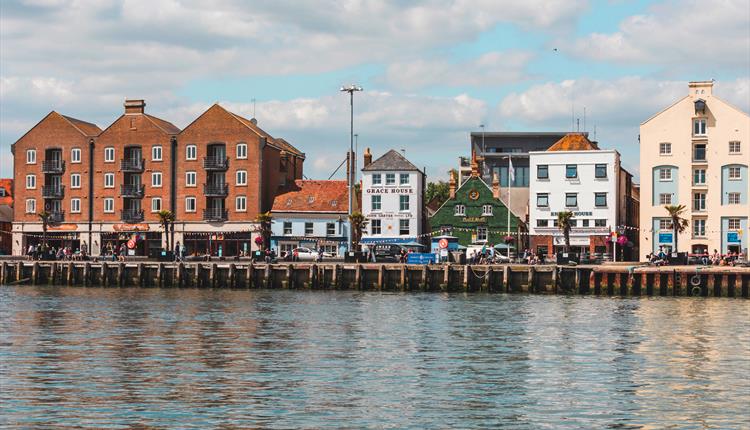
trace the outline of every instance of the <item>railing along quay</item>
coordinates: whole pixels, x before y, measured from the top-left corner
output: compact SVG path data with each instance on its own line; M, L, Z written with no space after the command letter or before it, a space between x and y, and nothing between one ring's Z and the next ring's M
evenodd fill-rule
M699 267L587 266L458 265L452 264L430 265L320 263L293 263L271 264L248 262L199 262L177 263L135 262L89 262L3 261L0 265L0 284L55 285L118 287L201 288L227 288L250 289L264 288L458 292L601 295L606 296L663 296L748 297L750 286L750 268Z

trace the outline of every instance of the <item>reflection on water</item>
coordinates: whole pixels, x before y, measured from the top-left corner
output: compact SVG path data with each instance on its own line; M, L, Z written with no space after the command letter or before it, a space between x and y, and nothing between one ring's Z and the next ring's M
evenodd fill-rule
M750 302L744 300L671 298L633 299L545 296L402 294L336 292L46 288L1 287L0 298L0 425L9 427L70 426L93 428L155 427L160 428L265 427L278 428L365 427L554 428L747 428L750 399L750 330Z

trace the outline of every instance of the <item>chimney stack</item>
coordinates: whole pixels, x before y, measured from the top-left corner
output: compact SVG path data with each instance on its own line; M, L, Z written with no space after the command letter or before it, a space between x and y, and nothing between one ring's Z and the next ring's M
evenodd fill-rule
M370 148L366 148L364 155L364 163L363 167L365 167L369 166L372 162L372 155L370 151Z
M474 177L480 177L480 173L478 160L477 159L476 153L473 149L472 151L471 168L471 176Z
M449 187L449 199L455 199L456 189L456 182L455 171L451 170L450 174Z
M126 99L124 103L125 110L125 114L143 114L145 107L145 101L141 99Z
M496 199L500 199L500 182L496 171L493 174L492 187L493 197Z

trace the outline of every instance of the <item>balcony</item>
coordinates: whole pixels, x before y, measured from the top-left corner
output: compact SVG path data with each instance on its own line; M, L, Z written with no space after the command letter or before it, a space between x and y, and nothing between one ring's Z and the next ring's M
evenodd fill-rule
M58 174L62 174L65 169L65 162L62 160L46 160L42 162L42 169L43 173Z
M208 156L204 157L203 166L205 170L224 171L228 170L228 157L224 156Z
M141 158L140 159L134 158L126 159L121 159L120 170L124 172L130 172L139 173L144 171L145 160Z
M140 184L130 184L126 185L121 185L120 189L120 193L122 197L131 198L143 198L144 194L144 185Z
M130 223L142 222L144 219L144 211L141 209L127 209L125 210L121 210L121 219L123 222Z
M220 183L216 184L204 184L204 195L208 197L226 197L228 194L228 184L224 183Z
M58 224L63 222L64 220L64 211L60 210L56 211L50 211L49 214L48 223L51 224Z
M227 219L228 215L227 210L222 208L211 208L207 209L204 209L203 214L203 220L208 221L223 221Z
M64 196L64 185L56 185L52 186L42 186L42 194L43 198L48 199L62 199Z

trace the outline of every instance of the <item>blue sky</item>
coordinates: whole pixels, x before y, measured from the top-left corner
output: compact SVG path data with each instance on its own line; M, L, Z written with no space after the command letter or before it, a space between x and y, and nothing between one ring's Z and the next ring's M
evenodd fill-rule
M426 167L431 180L444 179L459 155L467 155L469 133L485 123L488 131L570 131L572 108L578 118L586 107L588 132L595 126L601 147L619 149L626 167L638 176L638 124L685 94L689 80L717 79L716 94L746 111L750 110L750 4L746 0L694 1L432 0L417 2L336 1L270 1L124 0L33 0L0 2L0 176L11 176L10 145L52 109L105 127L120 115L124 98L146 98L148 112L183 127L215 101L249 118L254 110L260 126L273 135L285 138L308 154L304 172L310 178L327 178L342 158L348 144L348 98L337 89L353 81L366 89L355 96L355 128L361 147L371 146L376 157L391 148L404 149L415 164Z

